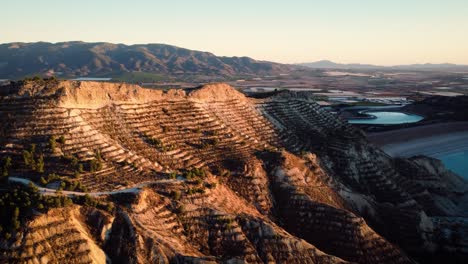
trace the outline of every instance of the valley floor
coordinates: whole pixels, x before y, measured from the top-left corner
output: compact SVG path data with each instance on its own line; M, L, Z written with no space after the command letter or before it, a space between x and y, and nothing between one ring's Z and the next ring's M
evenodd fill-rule
M450 123L443 123L384 132L380 133L369 134L368 139L375 144L381 147L387 153L392 156L410 157L417 155L424 155L432 157L438 157L450 153L461 151L468 149L468 122L452 122Z

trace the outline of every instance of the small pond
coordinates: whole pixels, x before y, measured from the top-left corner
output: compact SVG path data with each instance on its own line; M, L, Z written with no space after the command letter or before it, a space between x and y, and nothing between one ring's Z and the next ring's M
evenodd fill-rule
M400 112L396 112L374 111L365 111L360 114L365 114L370 116L370 118L351 119L347 121L352 124L380 124L378 125L394 124L413 123L418 122L424 119L422 116Z

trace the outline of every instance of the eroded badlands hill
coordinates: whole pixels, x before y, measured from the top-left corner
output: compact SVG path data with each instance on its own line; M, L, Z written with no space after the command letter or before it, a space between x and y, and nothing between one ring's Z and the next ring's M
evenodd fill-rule
M4 184L2 203L15 216L15 206L19 206L20 227L5 220L0 245L0 263L104 263L108 261L119 263L341 263L411 263L422 256L444 257L467 254L467 233L466 182L447 171L436 161L421 157L410 160L392 159L366 141L362 133L321 108L305 94L283 93L264 99L248 98L225 84L212 84L188 93L182 90L156 91L125 84L47 81L14 84L0 89L0 151ZM25 188L33 201L18 199L12 189ZM63 202L51 202L52 197Z

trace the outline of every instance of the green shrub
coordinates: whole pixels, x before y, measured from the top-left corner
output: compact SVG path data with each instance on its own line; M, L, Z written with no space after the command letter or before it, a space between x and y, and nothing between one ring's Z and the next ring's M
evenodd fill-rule
M212 183L207 183L206 186L207 188L212 189L216 188L217 184L216 182Z
M1 166L1 175L4 179L5 178L9 176L9 171L12 165L12 161L11 157L7 156L2 159Z
M12 224L11 225L13 230L19 230L20 228L20 222L17 220L12 220Z
M63 145L65 144L66 140L64 136L62 135L58 138L58 142Z
M101 161L97 159L92 159L94 160L90 160L89 163L90 172L94 172L98 171L102 169L102 165Z
M191 171L186 171L188 172L184 172L183 176L188 180L191 180L193 177L193 175Z
M45 186L49 183L48 182L44 177L41 177L40 180L40 184L44 186Z
M93 152L95 152L95 159L99 161L103 160L102 159L101 153L99 149L97 149Z
M36 171L39 173L44 173L44 157L42 153L37 160Z
M204 170L197 168L195 168L184 172L182 176L188 180L190 180L194 178L202 178L202 179L206 177L206 174Z
M23 150L23 160L26 166L29 166L31 164L32 156L30 152L26 150Z
M98 204L98 203L95 198L92 197L88 194L87 193L84 197L84 205L92 207L96 207Z
M201 188L195 188L194 192L195 191L197 193L204 194L206 192L205 189Z
M181 196L181 192L177 190L176 191L172 191L171 194L172 199L176 200L180 200Z
M185 212L185 206L184 205L180 205L178 208L177 206L176 213L180 213L178 214L183 213Z
M79 173L83 173L84 171L83 164L78 164L78 171Z
M57 140L55 136L51 136L49 139L49 146L51 151L53 152L55 150L56 146L56 140Z
M110 213L112 213L114 210L114 204L112 203L107 203L106 207L106 211Z
M71 165L75 167L75 166L79 166L79 161L77 157L73 156L71 156Z

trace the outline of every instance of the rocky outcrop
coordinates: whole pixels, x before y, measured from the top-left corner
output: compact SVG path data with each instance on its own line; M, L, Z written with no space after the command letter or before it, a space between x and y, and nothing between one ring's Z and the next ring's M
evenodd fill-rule
M247 99L242 93L234 89L230 86L226 84L222 83L216 83L214 84L208 84L204 86L200 89L193 91L189 94L190 98L203 102L213 102L228 101L237 100L242 101L246 101Z

